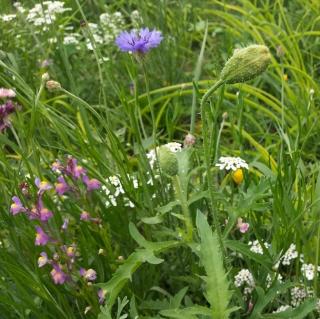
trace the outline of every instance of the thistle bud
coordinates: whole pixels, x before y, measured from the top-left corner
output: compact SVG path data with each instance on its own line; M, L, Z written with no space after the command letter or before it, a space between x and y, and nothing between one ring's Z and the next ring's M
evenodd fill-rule
M58 82L51 80L50 80L46 82L46 87L50 92L54 91L62 89L61 88L61 84Z
M263 45L251 45L247 47L242 49L236 49L233 55L226 63L221 73L220 78L223 81L228 84L232 84L247 81L252 79L264 72L270 63L271 61L271 55L268 48Z
M195 136L190 133L189 133L185 136L184 143L184 147L190 147L194 145L196 141L196 140Z
M159 164L162 171L166 174L170 176L172 176L177 175L178 171L178 161L175 153L171 151L168 147L165 146L161 146L158 151Z

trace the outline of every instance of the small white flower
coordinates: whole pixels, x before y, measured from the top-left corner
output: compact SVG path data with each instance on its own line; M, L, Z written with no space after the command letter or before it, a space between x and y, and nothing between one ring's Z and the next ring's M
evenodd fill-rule
M303 300L307 298L308 296L308 291L303 287L296 287L292 288L290 292L291 292L291 305L294 307L299 306Z
M291 261L297 258L298 256L298 252L296 250L296 245L292 243L286 252L282 257L282 264L285 265L290 265Z
M0 16L0 17L4 22L8 22L13 20L17 17L16 16L15 14L6 14L8 15L4 15Z
M221 170L227 170L227 171L231 170L235 171L240 168L242 168L249 169L248 165L245 160L244 160L239 157L231 157L227 156L229 157L221 157L219 158L219 162L215 165Z
M234 283L236 287L246 286L244 290L244 294L249 294L253 291L255 286L255 282L253 276L249 270L247 269L243 269L238 272L238 273L234 278Z
M306 277L306 279L310 281L314 279L315 273L315 268L313 264L302 264L301 270L302 274Z
M254 240L256 241L250 242L252 241L248 242L248 245L251 246L250 248L250 252L251 251L257 254L263 255L263 249L261 245L258 240ZM267 243L263 243L264 246L267 250L270 246L271 245Z
M276 310L272 312L274 313L278 313L283 312L291 308L289 305L283 305L281 306Z

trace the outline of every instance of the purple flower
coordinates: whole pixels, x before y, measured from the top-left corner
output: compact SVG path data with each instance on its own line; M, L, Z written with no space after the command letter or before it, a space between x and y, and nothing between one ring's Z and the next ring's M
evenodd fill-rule
M94 179L88 179L90 178L86 175L84 175L82 179L85 184L86 184L88 192L89 191L95 190L100 188L101 184L98 180L93 178Z
M47 264L49 260L48 261L48 257L46 253L45 252L41 252L40 255L40 257L38 259L38 267L40 268Z
M57 193L57 194L62 195L69 190L69 187L65 180L63 176L59 176L57 179L58 181L59 182L55 184L55 189Z
M51 186L50 183L46 181L40 181L40 179L38 178L35 179L35 184L38 188L39 189L38 194L43 194L44 191L49 190L52 188L52 184Z
M0 88L0 98L12 98L16 96L16 94L12 89Z
M58 160L56 160L56 161L52 163L51 168L52 171L57 173L61 173L61 171L63 168L63 167L60 161Z
M36 234L35 245L40 246L40 245L42 246L47 244L49 240L49 237L43 230L40 226L37 226L36 229Z
M159 45L163 38L161 32L154 29L154 30L150 31L149 28L143 28L138 31L136 30L132 30L129 32L125 31L120 33L116 39L116 43L120 50L124 52L131 52L144 53L148 52L151 48L155 48Z
M63 284L67 279L67 275L63 272L60 264L54 264L51 273L50 273L55 284Z
M73 177L73 178L78 179L87 172L86 171L82 166L81 166L77 164L77 159L73 158L74 157L69 157L67 164L66 171L67 173Z
M12 101L10 100L8 100L5 104L1 105L0 106L0 132L4 131L6 128L10 127L10 124L9 115L14 112L16 107Z
M16 196L12 197L12 199L13 203L11 204L10 211L13 215L15 215L21 212L26 212L26 210L23 206L23 204L22 204L20 199Z
M100 290L99 288L97 295L98 293L99 303L99 304L103 304L103 303L105 300L106 291L105 290L101 288Z
M87 221L90 219L90 214L88 212L84 211L83 211L80 216L80 220Z
M53 213L46 208L44 207L40 209L40 220L44 222L47 222L53 215Z
M66 218L65 217L63 225L61 227L62 230L67 230L69 224L69 220L70 219Z
M88 281L92 281L96 280L97 276L97 275L96 271L90 268L91 269L85 270L84 268L80 268L79 272L81 276L82 276Z

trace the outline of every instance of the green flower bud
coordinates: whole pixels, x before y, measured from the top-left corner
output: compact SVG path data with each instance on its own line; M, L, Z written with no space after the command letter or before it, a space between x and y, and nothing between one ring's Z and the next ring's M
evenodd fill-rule
M248 81L263 73L271 62L271 55L267 46L261 45L251 45L245 48L235 50L233 55L226 63L221 73L220 78L224 83L231 84Z
M165 146L161 146L158 151L158 157L160 169L166 174L170 176L174 176L177 175L178 171L178 161L175 153L171 151L170 150L169 148Z

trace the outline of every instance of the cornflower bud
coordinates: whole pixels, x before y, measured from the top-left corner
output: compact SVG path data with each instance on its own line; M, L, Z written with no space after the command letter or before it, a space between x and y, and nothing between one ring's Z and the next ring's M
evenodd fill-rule
M166 174L170 176L172 176L177 175L178 171L178 161L175 153L174 153L169 149L165 146L161 146L158 151L159 163L161 170Z
M196 141L196 140L195 136L190 133L189 133L185 136L184 143L184 147L190 147L194 145Z
M232 57L227 61L221 73L220 78L224 83L231 84L243 82L250 80L263 73L271 62L271 55L268 48L263 45L251 45L245 48L235 50Z

